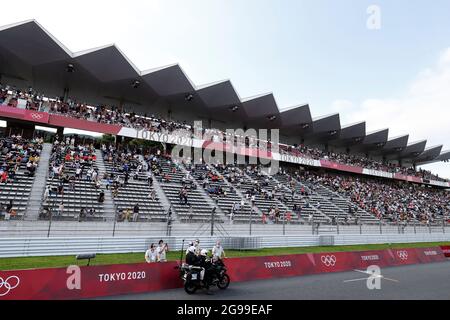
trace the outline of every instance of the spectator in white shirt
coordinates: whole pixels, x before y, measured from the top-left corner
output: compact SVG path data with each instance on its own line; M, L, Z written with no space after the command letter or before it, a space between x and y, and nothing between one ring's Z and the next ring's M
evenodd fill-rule
M219 259L226 258L224 249L223 248L220 241L217 241L215 246L212 249L213 260L214 259Z
M147 251L146 251L145 255L145 259L147 263L153 263L157 261L157 251L154 244L151 244L151 245Z
M157 261L160 262L167 262L166 255L167 250L168 252L168 245L162 240L160 240L158 244L158 246L156 250L157 254Z
M64 206L63 202L61 202L58 208L58 215L62 215L64 211Z

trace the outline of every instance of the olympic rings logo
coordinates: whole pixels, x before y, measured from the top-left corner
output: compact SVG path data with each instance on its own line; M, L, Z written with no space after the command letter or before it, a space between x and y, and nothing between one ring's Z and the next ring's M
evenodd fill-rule
M39 120L43 118L43 115L42 114L32 113L30 114L31 118L33 118L35 120Z
M328 267L335 266L337 261L337 258L333 255L327 255L325 256L321 256L321 260L324 265Z
M1 276L0 279L0 289L5 288L4 290L0 290L0 297L3 296L7 295L10 291L18 287L20 281L19 277L15 276L10 276L4 280Z
M398 257L402 260L407 260L408 258L408 252L406 251L397 251L397 253Z

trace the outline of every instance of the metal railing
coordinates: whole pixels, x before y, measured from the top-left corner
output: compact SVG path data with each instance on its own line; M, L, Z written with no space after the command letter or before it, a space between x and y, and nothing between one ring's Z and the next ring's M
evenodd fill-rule
M263 224L252 217L248 222L241 223L235 222L231 225L228 221L222 222L217 218L217 214L212 213L210 219L200 223L176 223L174 219L168 219L151 222L133 222L103 221L95 222L59 221L54 219L52 212L50 220L28 221L18 220L0 221L0 238L13 237L21 237L25 234L29 237L50 237L71 236L75 237L84 236L105 236L109 237L132 236L146 236L150 235L167 236L191 235L228 236L238 235L245 236L272 235L270 236L307 235L374 234L382 235L387 234L412 234L425 233L434 234L438 233L450 234L450 225L446 223L433 225L417 224L406 225L398 224L393 225L380 223L372 225L364 224L355 225L314 223L308 224L297 224L289 223L284 219L277 224Z
M0 238L0 258L38 256L71 255L90 253L104 254L119 253L141 253L144 260L144 252L152 243L156 243L161 239L157 237L80 237L78 238ZM372 235L332 235L276 236L236 237L199 237L201 247L211 249L217 240L221 240L225 250L232 249L240 249L238 250L265 248L318 246L323 245L347 245L381 243L435 242L450 241L450 233L440 233L436 234L422 233L420 234L398 234ZM191 237L163 237L171 250L180 250L184 240L191 240Z

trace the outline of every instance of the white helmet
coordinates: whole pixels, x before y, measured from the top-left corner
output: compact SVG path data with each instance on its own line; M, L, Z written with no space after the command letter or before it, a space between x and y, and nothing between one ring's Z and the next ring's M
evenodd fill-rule
M188 252L195 253L195 249L196 250L194 246L190 246L188 249Z
M206 249L202 249L201 252L202 257L203 256L207 256L208 254L208 250Z

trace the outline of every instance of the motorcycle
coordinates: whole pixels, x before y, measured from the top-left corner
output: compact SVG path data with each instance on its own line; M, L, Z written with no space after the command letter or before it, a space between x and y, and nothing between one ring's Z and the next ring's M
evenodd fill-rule
M184 289L187 294L193 294L199 289L209 289L210 286L216 286L220 289L223 290L227 289L230 283L230 277L228 276L226 267L222 260L218 259L217 261L213 261L210 268L205 276L203 281L200 280L201 278L200 274L202 270L201 267L189 265L184 263L177 267L180 271L180 276L184 283Z

